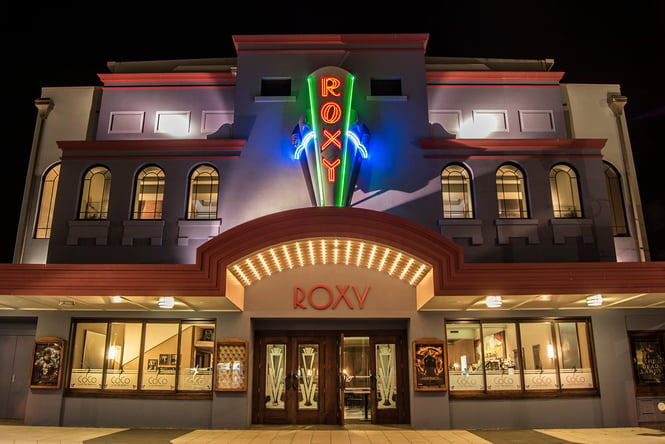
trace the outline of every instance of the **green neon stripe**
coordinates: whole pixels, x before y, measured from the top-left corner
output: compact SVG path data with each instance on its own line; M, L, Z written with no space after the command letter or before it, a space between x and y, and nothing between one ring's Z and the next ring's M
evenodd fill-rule
M322 169L321 163L322 163L321 155L319 150L318 141L318 133L317 122L315 112L316 107L315 101L316 93L314 83L314 79L311 75L307 77L310 105L310 122L312 126L312 130L314 131L314 141L313 139L314 148L315 164L316 172L315 170L316 186L318 187L320 199L319 206L325 206L325 193L323 184Z
M347 77L347 93L345 103L345 114L343 125L343 136L344 144L342 152L339 174L338 181L338 191L336 199L336 206L340 207L345 206L346 196L349 191L349 184L347 183L350 172L351 162L349 161L348 144L348 137L347 135L349 127L353 92L355 77L350 74Z

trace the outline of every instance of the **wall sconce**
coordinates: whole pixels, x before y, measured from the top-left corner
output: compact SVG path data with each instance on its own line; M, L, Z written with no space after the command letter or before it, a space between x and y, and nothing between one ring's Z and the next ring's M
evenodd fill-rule
M501 296L487 296L485 300L485 303L488 308L497 308L502 306L502 300Z
M158 303L159 308L168 309L170 309L174 307L174 298L172 297L160 297Z
M603 302L603 298L601 294L596 294L587 297L586 300L588 306L601 306Z

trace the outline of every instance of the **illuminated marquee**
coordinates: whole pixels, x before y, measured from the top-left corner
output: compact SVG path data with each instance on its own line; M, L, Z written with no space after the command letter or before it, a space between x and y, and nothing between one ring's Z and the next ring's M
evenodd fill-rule
M295 157L303 162L303 166L311 182L311 190L318 206L345 206L349 204L362 159L369 157L365 146L369 136L365 126L360 122L357 114L351 107L353 96L354 76L339 67L324 67L310 74L307 79L309 92L310 108L293 131L292 142L296 148Z

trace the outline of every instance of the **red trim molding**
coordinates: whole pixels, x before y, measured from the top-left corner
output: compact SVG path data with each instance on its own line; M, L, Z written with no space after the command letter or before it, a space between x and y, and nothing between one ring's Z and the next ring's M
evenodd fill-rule
M73 152L89 154L103 152L142 152L147 153L159 151L185 151L189 152L196 151L202 151L207 153L222 151L226 152L230 151L237 155L243 148L246 143L246 139L147 139L145 140L106 140L84 141L56 141L58 147L65 153L71 153Z
M516 72L490 71L428 71L426 74L426 82L431 83L458 84L479 83L511 83L542 84L558 84L564 75L564 72L544 72L538 71Z
M300 34L294 35L236 35L232 37L237 52L253 51L270 52L285 52L309 49L313 50L334 49L355 50L392 49L408 49L425 51L430 34Z
M98 74L99 79L103 82L104 86L130 86L134 85L138 86L153 85L227 85L231 84L235 85L236 79L232 73L228 72L176 72L172 73L124 73Z
M601 151L608 139L494 139L453 139L431 138L428 139L420 139L418 142L421 148L428 150L481 150L492 151L515 150L561 151Z

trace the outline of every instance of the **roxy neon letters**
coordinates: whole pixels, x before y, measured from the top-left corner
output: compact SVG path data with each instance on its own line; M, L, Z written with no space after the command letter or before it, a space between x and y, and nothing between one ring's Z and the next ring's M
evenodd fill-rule
M337 298L334 293L327 285L315 285L307 291L303 288L299 286L294 286L293 301L293 309L302 309L313 308L319 310L324 310L329 308L334 309L344 300L349 309L355 309L354 301L347 296L349 285L344 286L343 288L338 285L334 286L337 290ZM359 309L363 309L365 301L371 288L367 286L361 294L356 286L351 286Z

